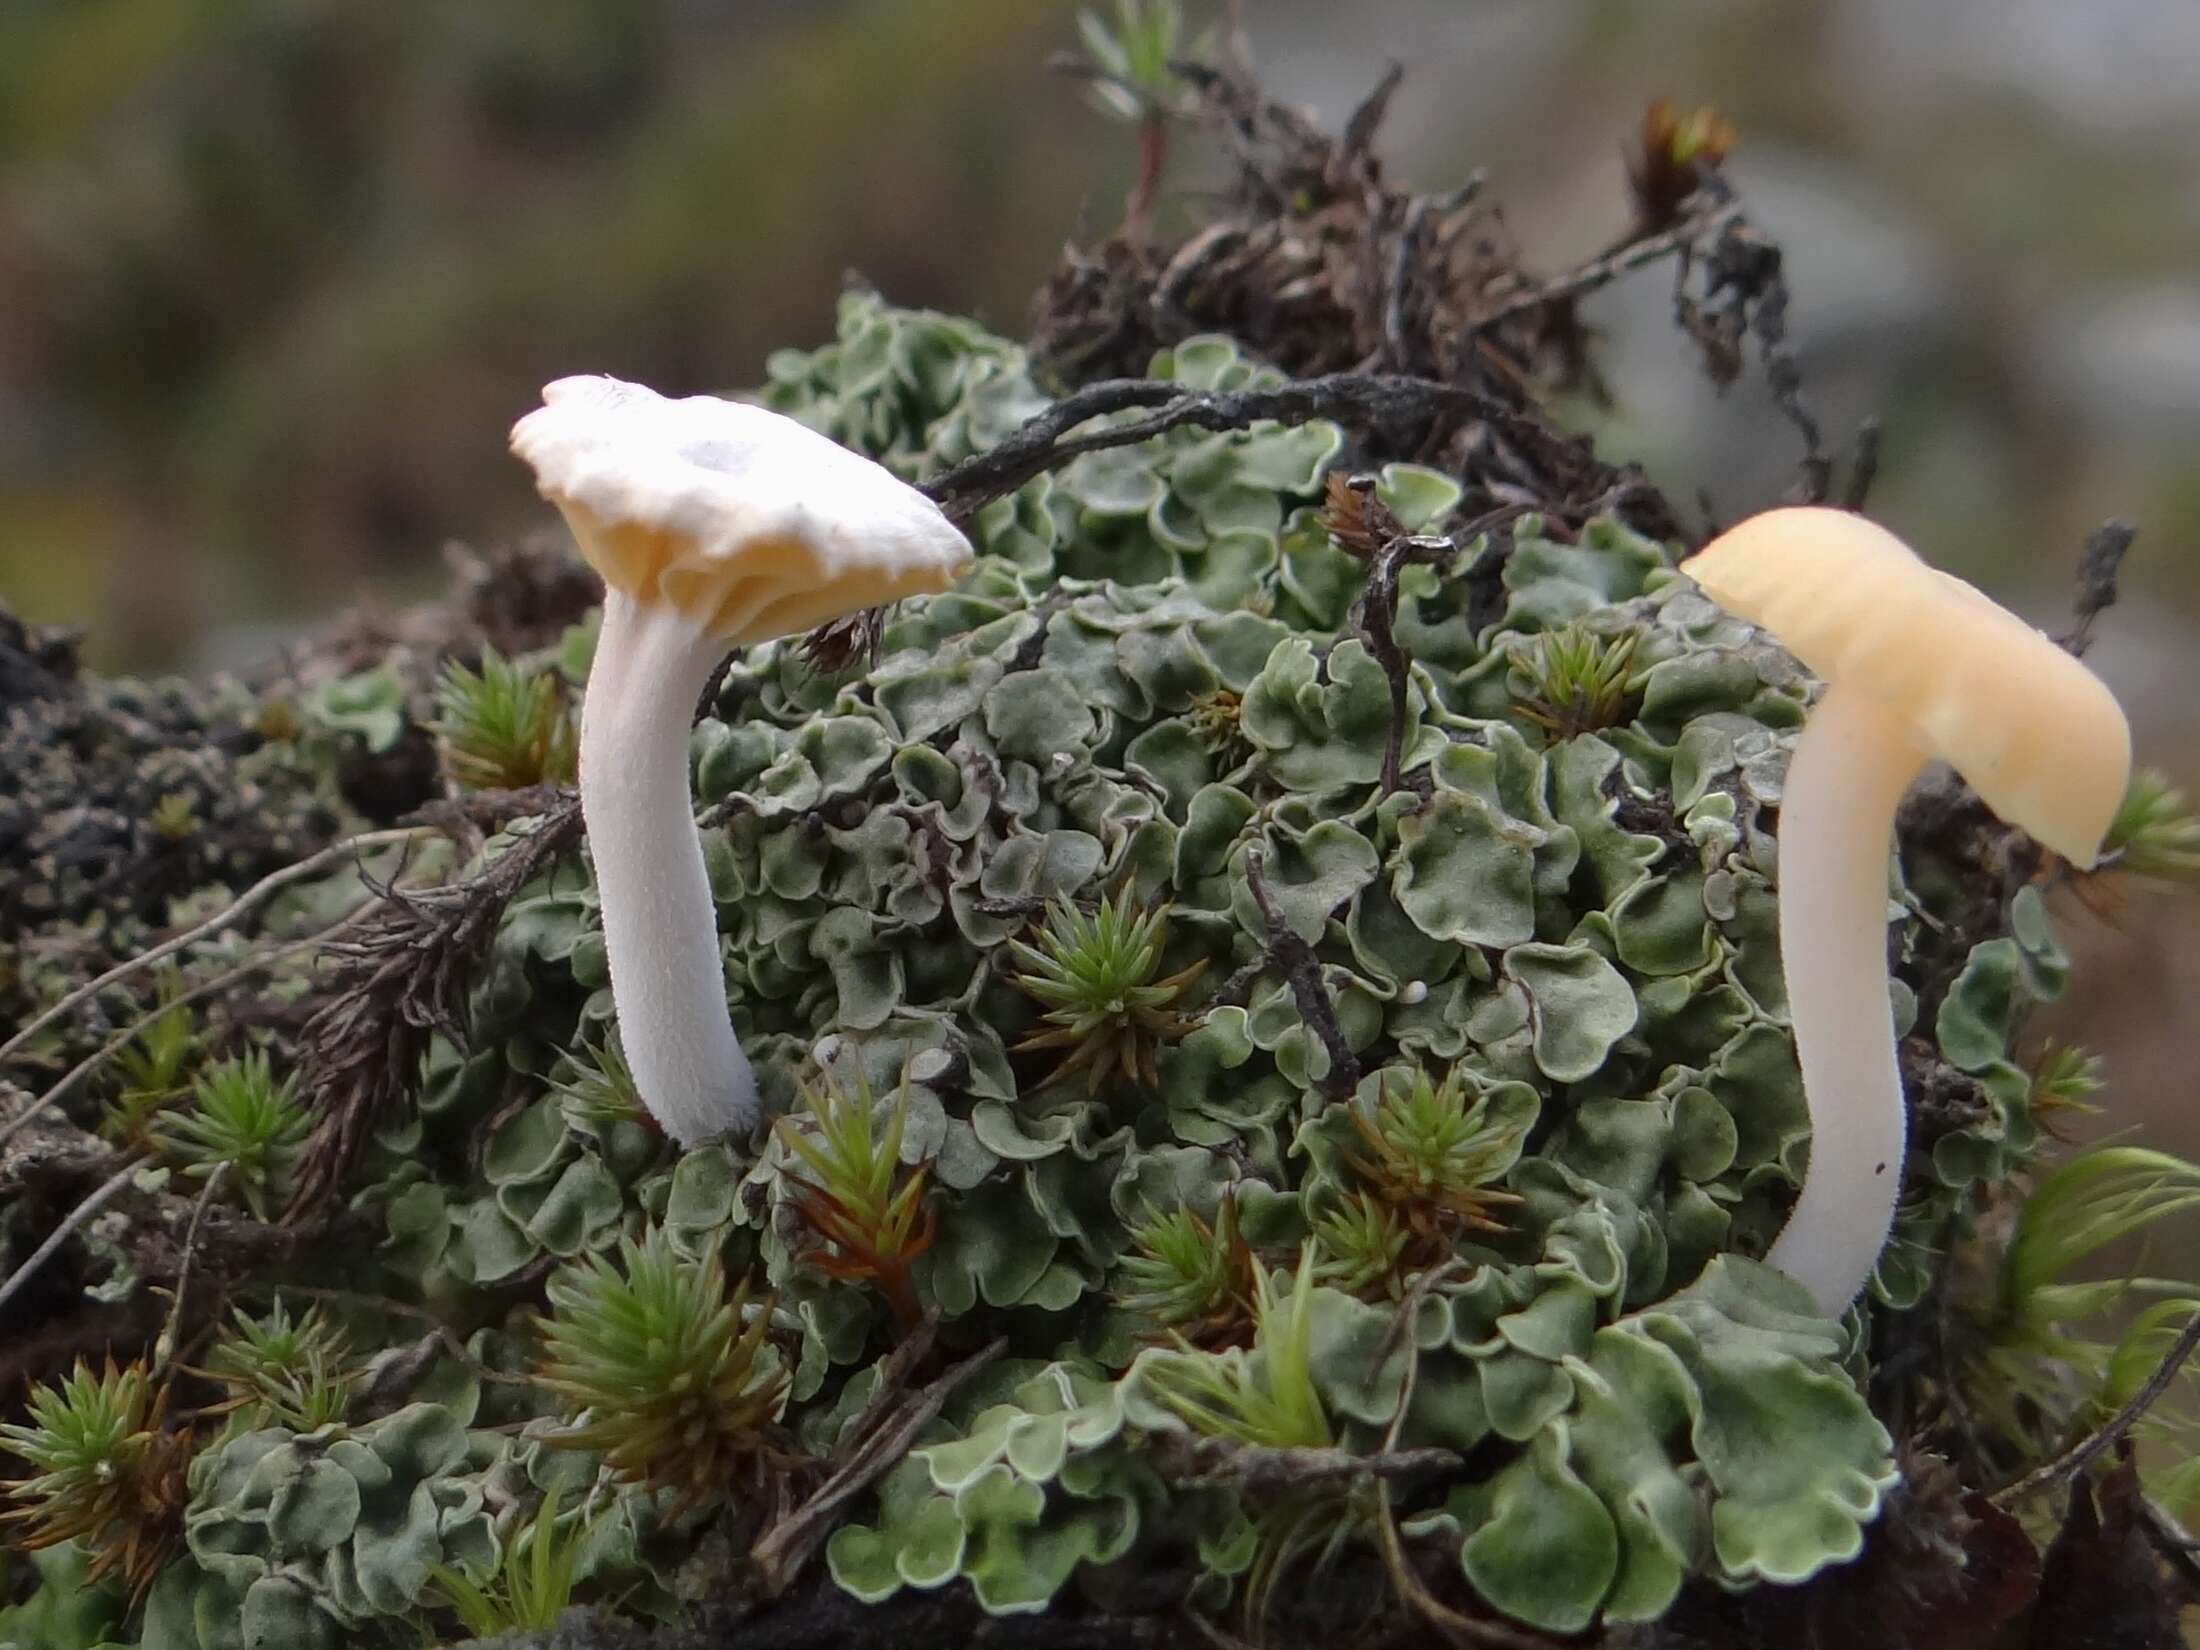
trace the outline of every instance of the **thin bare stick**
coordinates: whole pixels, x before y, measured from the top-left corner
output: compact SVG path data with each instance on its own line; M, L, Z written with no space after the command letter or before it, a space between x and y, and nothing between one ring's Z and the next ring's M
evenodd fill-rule
M1377 1350L1370 1366L1371 1374L1402 1343L1410 1354L1399 1401L1385 1436L1384 1451L1396 1451L1417 1387L1419 1346L1412 1330L1421 1305L1437 1285L1455 1276L1471 1276L1476 1267L1457 1257L1419 1275L1399 1302L1391 1324Z
M1841 508L1857 513L1863 511L1879 471L1882 425L1877 416L1869 416L1859 424L1853 445L1849 476L1840 501Z
M1260 1446L1217 1438L1158 1433L1148 1441L1147 1458L1162 1479L1182 1483L1229 1483L1249 1495L1281 1495L1324 1486L1383 1480L1412 1480L1459 1474L1465 1459L1454 1449L1433 1447L1364 1454L1341 1448Z
M1425 422L1442 416L1481 417L1503 425L1518 421L1520 413L1495 398L1469 387L1408 376L1340 373L1230 392L1187 390L1173 381L1118 379L1085 384L1038 413L988 451L970 457L924 483L923 489L957 524L967 524L988 503L1012 493L1035 476L1062 468L1085 454L1138 443L1183 427L1225 432L1268 420L1295 426L1320 418L1359 430ZM1144 417L1080 436L1068 433L1099 417L1133 410L1146 410Z
M957 1364L920 1391L904 1396L899 1387L930 1345L937 1328L936 1316L929 1316L886 1361L876 1396L856 1425L853 1445L841 1452L828 1479L803 1504L772 1524L752 1546L751 1557L775 1592L787 1587L824 1538L838 1509L874 1483L903 1458L920 1433L938 1417L951 1394L1006 1350L1006 1339L994 1340Z
M1284 975L1302 1020L1315 1031L1329 1057L1331 1069L1319 1086L1331 1099L1349 1092L1360 1082L1361 1068L1340 1027L1314 948L1284 921L1264 878L1264 857L1258 849L1248 849L1245 861L1246 881L1266 930L1268 943L1267 963Z
M155 1366L165 1363L175 1355L177 1331L180 1325L188 1280L200 1229L206 1210L226 1177L231 1164L226 1159L215 1165L195 1201L172 1292L170 1313L154 1349Z
M1450 1609L1432 1595L1410 1563L1385 1492L1375 1520L1385 1568L1407 1606L1440 1631L1476 1643L1498 1646L1505 1650L1544 1650L1550 1641L1528 1635L1500 1623L1472 1618Z
M2118 576L2121 564L2138 534L2135 525L2120 519L2111 519L2089 536L2080 562L2074 627L2058 640L2072 654L2082 656L2091 644L2094 626L2100 615L2118 600Z
M78 1084L130 1044L166 1013L211 996L296 952L328 940L359 921L377 903L370 899L322 930L278 945L162 1004L137 1019L69 1071L21 1113L0 1126L0 1148L38 1116L71 1094Z
M2200 1312L2196 1310L2146 1382L2108 1422L2068 1449L1992 1495L1993 1503L2006 1507L2034 1493L2072 1479L2089 1467L2097 1458L2122 1440L2172 1385L2195 1350L2200 1348Z
M70 1212L32 1255L0 1287L0 1308L4 1306L61 1246L71 1234L84 1224L121 1190L144 1166L142 1162L133 1160L91 1193Z
M102 991L186 947L217 932L251 913L282 889L367 850L414 840L432 832L431 827L406 827L361 834L329 846L299 862L268 874L222 911L198 925L114 967L70 993L0 1046L0 1064L18 1052L32 1037Z
M1408 718L1411 660L1395 637L1400 575L1405 566L1438 562L1457 554L1450 538L1399 535L1389 541L1375 560L1354 615L1359 635L1384 672L1389 690L1391 713L1381 767L1381 784L1386 794L1402 789L1403 742Z
M1485 332L1509 320L1551 304L1591 293L1646 265L1679 253L1714 234L1739 215L1739 203L1730 200L1707 202L1705 208L1684 217L1669 229L1629 242L1556 277L1503 300L1495 309L1475 317L1470 326L1476 333Z

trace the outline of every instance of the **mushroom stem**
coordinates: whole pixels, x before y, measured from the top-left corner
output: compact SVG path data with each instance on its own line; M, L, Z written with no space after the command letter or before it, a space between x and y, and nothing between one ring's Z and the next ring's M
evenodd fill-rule
M761 1111L753 1075L730 1022L715 912L693 811L688 762L691 712L724 648L676 610L613 590L607 593L599 638L583 704L579 772L583 814L593 857L613 993L626 1057L645 1106L673 1139L684 1146L753 1126Z
M1809 1163L1798 1203L1767 1257L1769 1263L1806 1284L1823 1314L1838 1317L1863 1289L1887 1240L1902 1181L1908 1117L1896 1055L1888 969L1889 844L1897 804L1926 761L1900 721L1857 687L1835 682L1820 697L1796 745L1784 782L1778 846L1779 930L1789 1009L1812 1127Z

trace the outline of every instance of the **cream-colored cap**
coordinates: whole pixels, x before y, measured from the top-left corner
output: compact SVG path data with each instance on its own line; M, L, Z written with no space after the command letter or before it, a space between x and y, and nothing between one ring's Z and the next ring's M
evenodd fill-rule
M1998 815L2081 867L2091 867L2128 784L2131 759L2129 725L2108 688L2075 657L1969 584L1924 564L1901 540L1858 515L1828 508L1775 509L1737 524L1681 567L1720 606L1769 632L1819 677L1870 692L1907 727L1921 750L1954 766Z
M511 433L512 450L535 470L540 492L563 512L584 555L610 586L641 599L667 601L717 638L736 646L796 633L857 611L947 587L971 560L970 546L930 499L876 464L782 414L713 397L666 398L643 386L599 376L576 376L546 386L543 407L521 418Z

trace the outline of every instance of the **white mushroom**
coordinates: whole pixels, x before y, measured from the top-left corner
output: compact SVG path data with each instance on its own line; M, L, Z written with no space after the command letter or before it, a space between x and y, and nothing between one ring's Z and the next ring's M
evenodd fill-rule
M1767 1259L1807 1285L1825 1315L1841 1314L1868 1281L1889 1233L1902 1179L1907 1120L1893 1033L1887 954L1889 841L1897 803L1928 760L1947 760L1998 815L2082 868L2092 865L2127 784L2131 749L2125 717L2105 686L2072 655L1967 584L1926 565L1893 535L1853 514L1819 507L1766 512L1726 532L1682 567L1721 606L1768 631L1827 683L1798 740L1785 778L1778 830L1779 930L1791 1020L1812 1124L1811 1157L1798 1203Z
M684 1145L755 1125L760 1109L754 1078L731 1025L713 903L693 814L687 758L693 709L727 649L786 635L912 594L942 590L970 561L969 545L930 500L880 467L792 420L764 409L708 397L673 399L606 377L570 377L546 386L543 407L518 421L510 441L607 585L602 625L583 706L579 780L622 1039L642 1099L669 1134Z

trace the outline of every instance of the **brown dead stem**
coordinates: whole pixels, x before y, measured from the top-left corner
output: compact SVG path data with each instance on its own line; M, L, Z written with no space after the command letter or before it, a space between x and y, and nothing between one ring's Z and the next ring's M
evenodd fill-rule
M334 1204L371 1131L398 1111L413 1090L432 1033L463 1034L467 996L511 897L576 843L581 827L578 800L566 796L541 815L534 831L513 841L472 878L418 892L383 889L383 903L356 933L329 948L333 979L303 1031L300 1066L311 1075L308 1099L320 1117L300 1160L297 1189L285 1218L294 1222Z

